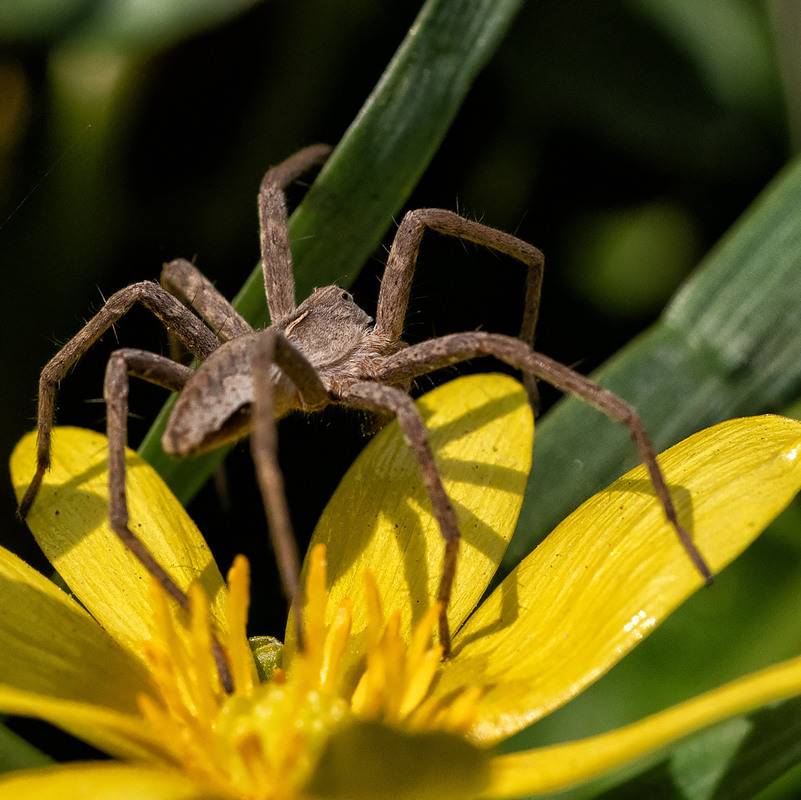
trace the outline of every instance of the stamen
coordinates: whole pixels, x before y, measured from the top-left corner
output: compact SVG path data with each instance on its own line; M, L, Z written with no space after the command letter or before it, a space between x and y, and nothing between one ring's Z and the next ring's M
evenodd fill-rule
M345 597L340 605L329 630L325 641L322 666L320 672L320 688L331 691L335 688L335 684L341 659L346 649L352 625L352 605L349 599Z
M349 699L341 694L350 675L342 673L342 660L351 645L352 603L345 597L328 626L324 621L328 601L325 548L319 545L311 552L303 607L305 650L296 653L288 674L276 667L271 680L259 684L254 661L245 635L249 602L249 566L245 557L237 557L228 575L228 633L215 639L223 643L230 663L233 694L223 691L212 653L214 639L209 601L200 585L189 587L189 615L170 604L162 588L154 581L152 639L143 646L158 697L145 696L138 698L143 717L165 744L166 756L180 763L186 772L223 795L252 800L295 800L301 793L329 736L350 716L379 720L417 730L435 728L461 733L469 730L481 689L464 689L447 701L430 695L442 656L442 647L434 642L441 606L436 603L423 614L407 641L402 632L402 615L397 609L385 620L376 579L369 573L365 574L366 623L363 671Z
M216 666L213 660L211 624L208 599L200 583L193 583L189 589L190 613L190 628L189 651L191 655L191 663L186 682L193 698L197 716L210 723L215 719L219 705L220 684Z
M438 623L443 604L440 602L436 602L429 607L413 631L408 655L410 668L422 658L429 648L433 637L433 633ZM440 653L443 649L439 647Z
M427 696L433 680L439 667L443 648L439 645L435 648L430 650L421 658L409 677L400 705L399 712L401 719L409 716Z
M381 600L376 581L371 572L366 571L364 576L365 584L365 598L367 610L367 638L366 649L369 652L377 647L381 638L384 617L381 604Z
M321 667L323 655L322 651L325 634L325 611L327 596L327 569L326 550L324 545L316 545L310 553L310 558L308 574L306 582L306 598L304 618L305 660L308 664L311 671L316 671Z
M159 584L153 580L152 586L153 612L153 638L145 644L144 651L150 667L150 674L162 701L161 706L147 696L140 696L138 700L141 711L152 727L160 733L162 740L175 757L191 772L200 763L205 773L214 772L219 760L212 726L218 710L219 683L210 647L212 641L208 613L208 602L202 589L190 590L190 629L183 638L179 634L165 593ZM191 663L196 656L197 664Z
M272 788L273 776L267 768L268 762L265 758L261 740L256 733L249 731L236 738L235 746L247 777L241 782L254 787L261 787L264 797L270 797L273 793Z
M443 727L449 730L460 733L467 733L475 717L477 703L483 693L483 688L479 686L473 686L465 689L454 698L445 708L447 718Z
M409 725L414 729L422 730L429 729L442 729L442 725L434 724L441 707L441 701L433 696L429 696L419 705L411 713L407 719Z
M256 682L253 658L247 642L247 633L246 629L250 598L250 572L248 559L239 554L234 560L227 577L228 589L228 613L229 631L227 647L235 693L250 694Z
M384 683L384 712L388 720L397 721L399 717L400 702L405 680L406 654L406 644L400 634L401 616L399 611L395 611L389 619L377 653L383 663Z
M145 655L150 664L150 672L170 713L175 717L189 716L188 711L189 698L185 695L183 683L178 676L186 673L188 666L184 651L178 638L167 603L166 595L159 585L153 580L151 593L153 604L154 639L144 645Z
M442 658L443 648L438 644L432 644L439 621L441 603L433 604L414 627L408 648L401 634L401 617L398 611L394 612L384 626L379 593L373 575L365 573L365 595L368 612L366 666L351 698L351 709L359 717L404 724L415 729L433 728L463 733L468 730L475 714L476 703L481 694L481 689L466 689L447 700L431 697L430 692Z

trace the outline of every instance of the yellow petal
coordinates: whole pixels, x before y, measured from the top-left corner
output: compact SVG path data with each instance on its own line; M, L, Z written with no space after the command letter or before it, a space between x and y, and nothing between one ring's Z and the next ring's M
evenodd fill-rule
M352 635L358 638L368 623L364 599L364 572L369 569L376 579L384 607L402 612L402 631L407 634L436 597L443 554L441 535L422 482L416 461L393 420L373 439L349 470L325 510L315 530L312 544L327 544L330 590L326 616L329 621L345 596L354 600ZM533 423L526 395L518 382L506 376L495 374L460 378L434 390L418 401L447 493L453 502L463 539L448 618L455 630L479 601L504 552L516 524L530 465ZM292 637L291 626L286 634L289 641Z
M469 620L454 640L454 658L445 664L435 692L442 697L461 685L478 683L488 688L478 704L473 738L486 744L498 741L560 706L605 672L703 583L656 503L644 469L640 466L585 503L565 521L515 570ZM769 416L726 422L695 435L659 456L681 520L715 572L719 571L749 545L801 488L801 423L779 417Z
M107 631L125 646L137 652L141 642L149 637L148 621L150 617L150 580L145 570L120 542L108 525L107 446L105 436L75 428L56 428L53 432L52 466L27 517L27 521L42 550L75 594ZM212 602L213 615L225 627L225 596L223 579L201 534L159 476L144 460L129 450L126 457L128 502L131 528L181 588L186 589L193 580L200 580ZM11 458L12 478L18 501L27 488L35 469L35 436L31 432L20 441Z
M560 790L595 777L717 722L773 702L801 694L801 658L795 658L738 680L621 729L582 740L496 757L491 762L491 785L483 796L495 798L517 797Z
M23 691L0 683L0 708L5 713L42 719L68 732L109 755L122 758L163 762L170 757L165 754L164 744L142 718L129 715L95 704L67 700L37 692Z
M176 772L168 772L137 766L131 766L109 763L77 763L32 770L26 770L8 773L0 777L0 800L211 800L220 798Z
M0 608L5 610L0 616L0 711L43 718L111 753L141 756L153 749L154 743L140 730L141 720L135 695L150 692L147 673L140 661L113 641L79 604L7 550L0 548Z

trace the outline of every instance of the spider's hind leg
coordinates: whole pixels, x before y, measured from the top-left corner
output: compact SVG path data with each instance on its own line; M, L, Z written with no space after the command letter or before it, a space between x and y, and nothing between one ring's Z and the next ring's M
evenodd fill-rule
M295 289L287 219L287 210L284 190L295 180L308 170L325 162L331 152L331 146L320 144L304 148L269 170L263 178L258 195L261 258L266 298L272 323L280 322L292 314L296 306Z
M542 252L529 243L514 236L461 216L449 210L433 208L424 208L407 212L398 229L392 243L381 283L376 314L375 333L398 341L402 335L419 248L425 231L430 230L480 245L519 261L526 269L523 317L518 338L527 345L533 346L539 310L544 268L544 257ZM524 373L523 380L532 407L536 415L539 407L539 396L534 375Z
M518 339L508 336L483 332L469 332L448 335L412 346L387 358L376 375L378 380L391 382L407 380L462 361L484 356L493 356L533 377L541 378L561 391L572 394L628 428L643 463L646 467L657 498L663 508L666 517L691 561L706 583L710 583L713 576L712 570L679 520L668 486L657 460L655 450L635 409L620 397L566 366L534 350Z
M363 381L354 384L340 393L337 399L345 405L381 414L391 413L396 417L404 438L417 460L426 489L445 544L445 550L437 600L442 604L439 622L439 636L444 658L451 654L451 639L447 613L454 580L461 537L454 508L446 492L430 446L427 429L414 402L402 389L380 383Z

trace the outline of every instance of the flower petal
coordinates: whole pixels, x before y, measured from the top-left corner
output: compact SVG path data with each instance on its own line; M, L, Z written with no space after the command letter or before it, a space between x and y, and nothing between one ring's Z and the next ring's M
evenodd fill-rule
M178 773L127 765L100 762L96 763L76 763L33 770L26 770L8 773L0 777L0 800L211 800L219 797Z
M163 742L158 739L142 718L124 714L98 704L79 702L50 697L40 693L23 691L0 684L0 709L7 713L41 719L66 731L109 755L120 758L146 760L163 763L168 759Z
M137 694L150 692L150 686L146 670L138 659L115 643L79 604L10 552L0 547L0 607L6 611L0 616L0 712L41 717L86 739L107 752L140 757L154 749L155 744L141 730L141 717L136 701Z
M108 524L108 506L107 439L99 434L75 428L57 428L53 431L52 464L26 520L42 550L75 594L107 631L125 646L138 652L141 643L148 638L151 600L148 574L138 561L119 541ZM186 589L193 580L200 580L212 602L213 614L224 629L226 616L223 579L201 534L157 473L133 451L128 450L126 455L128 505L131 528L181 588ZM35 435L31 432L20 441L11 458L12 481L19 501L35 471Z
M463 685L479 684L488 687L478 704L477 721L471 735L485 744L500 740L560 706L605 672L703 583L666 521L642 466L637 468L591 499L564 521L503 583L469 620L454 640L454 658L445 664L435 693L442 696ZM681 520L715 572L720 570L748 546L801 488L801 423L777 416L728 421L694 435L659 456Z
M491 762L492 775L490 787L484 796L495 798L517 797L560 790L587 780L674 742L696 731L732 716L750 711L764 705L801 694L801 658L795 658L740 679L623 728L582 740L496 757Z
M456 629L476 605L499 563L516 524L529 470L533 437L533 421L526 394L518 382L506 376L495 374L459 378L432 391L418 401L447 493L453 502L463 539L449 613L451 628ZM436 597L443 554L442 539L422 482L417 463L394 421L377 435L353 464L324 511L311 542L327 544L330 590L326 615L330 620L343 597L354 598L353 633L357 637L366 627L366 608L363 602L365 569L375 576L385 608L402 612L402 630L407 633ZM289 642L292 638L291 626L286 633Z

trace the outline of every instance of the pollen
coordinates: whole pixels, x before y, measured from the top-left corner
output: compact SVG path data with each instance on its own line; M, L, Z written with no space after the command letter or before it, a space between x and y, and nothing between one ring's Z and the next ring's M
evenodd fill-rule
M271 681L260 683L246 635L249 595L249 564L243 556L237 557L228 575L228 631L216 631L202 587L195 585L189 591L189 614L172 607L160 586L154 582L152 634L144 649L156 695L138 698L143 716L165 746L167 759L224 796L261 800L290 800L300 796L330 736L348 719L372 720L411 730L444 730L463 735L470 727L480 692L468 687L445 702L431 695L442 656L442 647L433 643L441 607L432 604L406 640L401 634L400 615L396 610L385 617L378 588L370 572L365 574L365 603L369 614L362 673L350 691L339 667L351 636L352 603L345 598L326 622L327 582L325 548L320 545L311 552L304 599L304 651L297 653L287 674L277 668ZM230 694L224 690L214 656L215 639L225 653L233 688Z

